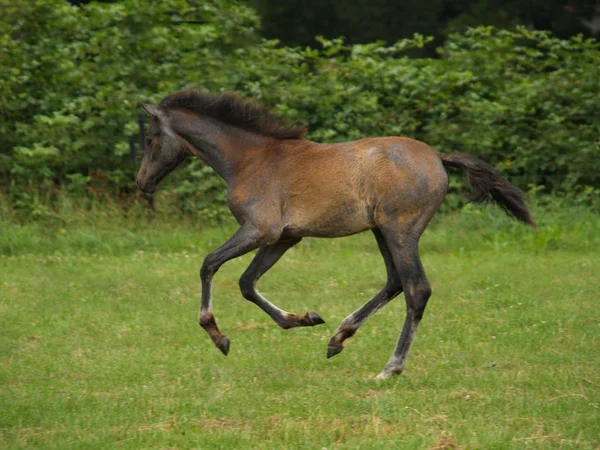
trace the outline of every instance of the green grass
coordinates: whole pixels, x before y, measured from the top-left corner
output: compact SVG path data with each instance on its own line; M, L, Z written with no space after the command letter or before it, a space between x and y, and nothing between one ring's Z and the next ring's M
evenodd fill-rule
M600 447L600 219L580 208L535 212L541 228L538 234L505 218L492 208L439 217L422 238L422 259L434 291L403 375L378 384L374 379L391 354L404 318L404 298L399 298L370 319L347 344L344 352L330 360L325 359L327 343L342 319L383 287L385 270L370 233L343 239L303 241L262 279L259 288L271 301L292 312L317 311L328 323L315 328L280 330L263 312L240 297L236 283L251 255L227 263L214 278L214 311L222 330L232 339L230 356L223 357L196 323L199 295L198 271L203 257L231 234L232 223L208 227L166 213L155 218L98 210L65 215L60 220L41 223L18 221L5 206L0 223L0 448L27 449L99 448L306 449L561 448L596 449Z

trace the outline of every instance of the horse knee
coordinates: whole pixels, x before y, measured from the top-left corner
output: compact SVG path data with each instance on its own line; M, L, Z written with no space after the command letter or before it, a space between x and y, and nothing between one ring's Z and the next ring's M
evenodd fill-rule
M255 280L250 276L245 273L239 278L239 286L242 296L248 300L250 300L254 297L255 289Z
M207 255L204 260L200 270L200 277L202 281L209 281L214 275L218 269L214 261L212 260L211 255Z
M417 288L418 296L423 300L421 301L427 302L430 297L432 293L432 289L428 283L422 283L424 284L420 284Z
M421 320L425 310L428 300L432 294L432 290L430 286L427 282L422 282L407 289L408 302L408 306L411 310L416 320Z

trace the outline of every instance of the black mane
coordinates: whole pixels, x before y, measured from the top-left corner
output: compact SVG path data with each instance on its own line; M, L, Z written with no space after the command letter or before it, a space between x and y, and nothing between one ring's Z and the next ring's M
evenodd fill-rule
M161 107L176 109L184 109L252 132L279 139L302 139L307 131L305 127L286 125L283 120L267 108L252 101L246 101L235 92L226 92L218 95L191 90L183 90L164 97L160 103Z

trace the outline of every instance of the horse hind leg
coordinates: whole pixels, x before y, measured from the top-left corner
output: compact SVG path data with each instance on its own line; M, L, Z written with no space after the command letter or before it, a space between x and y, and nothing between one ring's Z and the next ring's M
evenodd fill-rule
M390 250L404 289L407 308L407 312L403 328L394 351L383 371L378 375L377 379L385 379L402 372L408 354L431 293L431 289L425 274L418 252L418 241L420 234L405 234L384 230L383 232Z
M345 340L353 336L360 326L372 315L396 297L402 292L402 286L390 252L383 236L380 230L376 228L372 230L385 263L387 274L387 281L385 287L376 295L370 300L343 320L338 329L329 342L327 352L327 357L330 358L340 353L344 348L343 344Z
M256 289L256 285L261 276L269 270L282 256L286 251L298 243L302 239L293 239L295 240L281 241L271 245L261 247L245 272L241 276L239 284L240 290L244 298L255 304L272 318L281 328L286 329L304 326L315 326L326 322L315 312L308 312L304 315L300 315L287 312L277 307L262 296Z

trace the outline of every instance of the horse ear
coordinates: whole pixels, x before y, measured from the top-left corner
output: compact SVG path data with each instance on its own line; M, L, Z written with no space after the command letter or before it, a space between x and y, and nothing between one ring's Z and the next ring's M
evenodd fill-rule
M148 116L152 117L159 118L163 115L161 110L159 106L148 104L138 103L139 106L145 111Z

